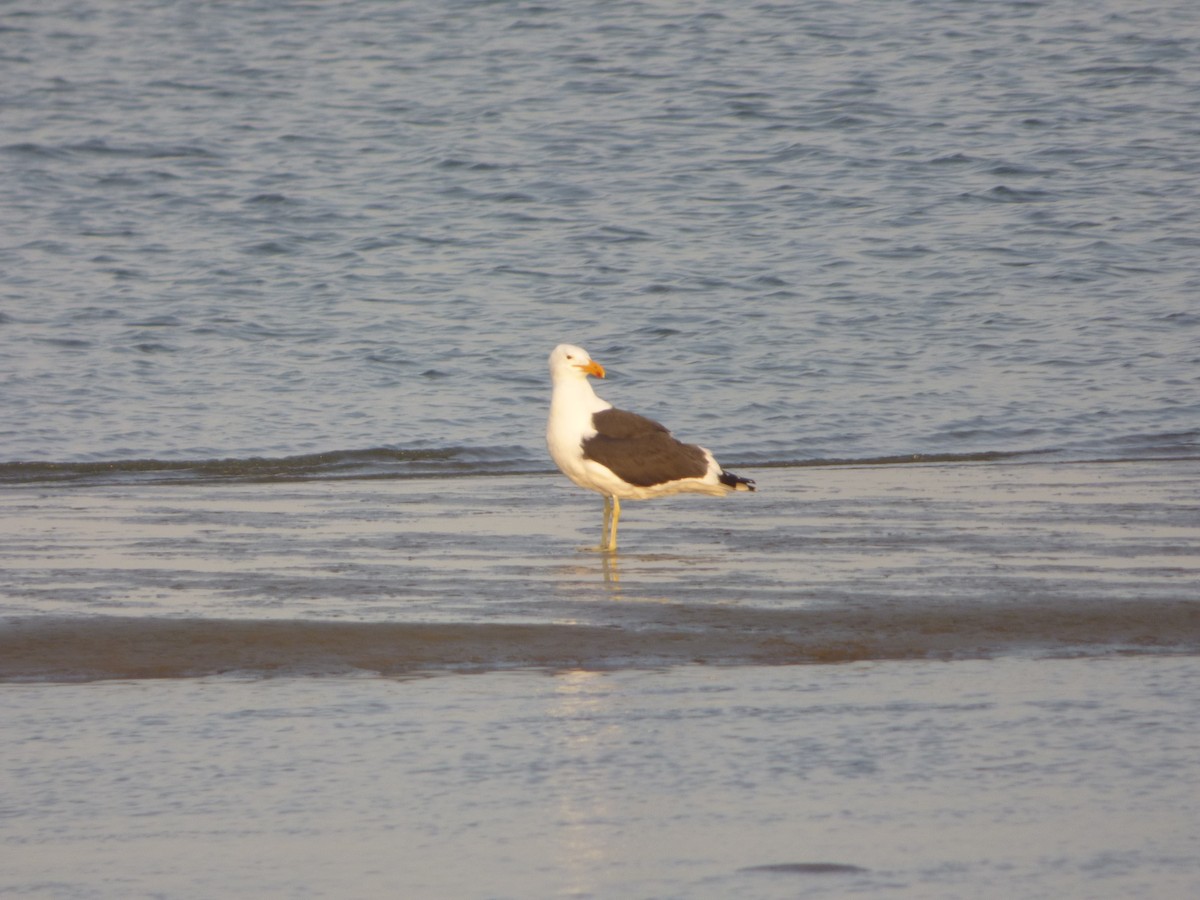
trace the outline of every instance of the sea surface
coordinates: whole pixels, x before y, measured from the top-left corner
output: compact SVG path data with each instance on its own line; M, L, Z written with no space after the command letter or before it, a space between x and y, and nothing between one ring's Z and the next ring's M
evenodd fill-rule
M0 5L0 849L0 892L32 897L1116 897L1190 898L1200 894L1200 769L1200 238L1200 4L939 1L927 3L514 2L16 0ZM600 502L554 473L543 443L550 349L578 342L609 370L600 395L658 420L759 484L757 494L625 505L618 555L584 551L600 537Z
M654 416L738 463L938 453L1065 450L1080 454L1195 454L1200 436L1200 9L1187 0L1149 5L1004 2L723 4L719 3L207 3L50 1L6 4L0 34L4 97L0 163L0 272L0 462L70 462L275 457L368 451L431 451L508 468L544 466L545 356L562 340L583 344L610 369L612 400Z

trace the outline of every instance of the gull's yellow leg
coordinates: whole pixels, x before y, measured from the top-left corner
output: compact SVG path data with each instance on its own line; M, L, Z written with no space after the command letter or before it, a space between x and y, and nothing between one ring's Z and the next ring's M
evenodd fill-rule
M609 550L608 543L613 511L613 498L608 495L603 495L603 501L604 505L603 510L602 541L597 549L601 551Z
M587 549L603 552L615 551L616 545L617 526L620 514L620 507L618 498L611 495L602 495L604 504L603 511L602 541L599 546Z
M607 543L607 549L611 552L615 552L617 548L617 535L618 523L620 515L620 508L619 499L613 495L612 502L611 523Z

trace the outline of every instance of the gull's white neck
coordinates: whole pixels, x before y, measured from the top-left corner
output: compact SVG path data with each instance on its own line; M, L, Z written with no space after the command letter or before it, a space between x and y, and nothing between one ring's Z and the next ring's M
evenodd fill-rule
M578 370L554 372L552 383L552 394L550 415L551 419L569 419L575 421L582 421L589 418L595 412L611 408L611 404L605 401L595 393L586 374Z
M610 404L597 396L582 371L573 369L566 371L555 371L552 376L553 388L546 434L547 446L554 461L574 482L590 489L595 488L586 482L581 445L583 440L595 434L591 418L594 413L611 408Z

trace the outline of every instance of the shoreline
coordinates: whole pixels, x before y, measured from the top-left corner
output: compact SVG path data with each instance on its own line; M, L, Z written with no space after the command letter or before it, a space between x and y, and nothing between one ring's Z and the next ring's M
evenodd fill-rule
M579 552L600 527L600 499L551 477L152 486L0 490L0 594L4 599L0 639L9 659L0 677L135 677L138 671L163 671L172 677L221 671L412 671L525 667L786 663L907 658L982 658L1010 654L1195 653L1200 644L1199 460L1127 463L966 463L749 471L764 490L722 499L680 497L628 505L620 553Z

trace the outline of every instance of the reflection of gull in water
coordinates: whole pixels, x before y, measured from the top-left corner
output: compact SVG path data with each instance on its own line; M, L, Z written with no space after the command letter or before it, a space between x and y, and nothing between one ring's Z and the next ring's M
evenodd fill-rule
M606 553L602 558L602 565L604 581L606 585L613 589L611 593L615 596L620 594L620 569L615 554L610 554Z
M589 375L605 378L605 370L581 347L564 344L555 348L549 358L553 389L547 432L547 446L556 465L577 485L600 493L604 499L604 526L600 551L616 551L621 499L646 499L680 493L699 493L722 496L733 491L755 491L754 481L724 471L708 449L679 442L659 422L616 408L596 395L587 379Z

